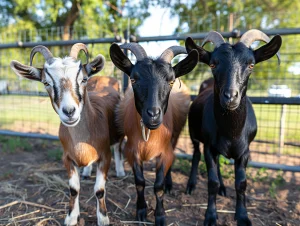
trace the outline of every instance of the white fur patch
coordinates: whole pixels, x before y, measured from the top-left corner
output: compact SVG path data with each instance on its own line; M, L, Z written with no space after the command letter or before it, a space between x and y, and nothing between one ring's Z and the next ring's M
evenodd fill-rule
M69 186L74 189L78 192L78 194L75 200L73 209L70 215L68 213L65 219L65 225L76 225L77 223L78 216L80 215L79 202L79 197L80 183L78 171L76 167L75 168L74 172L72 175L69 181Z
M82 175L82 176L86 176L90 177L92 172L92 164L89 165L83 168Z
M113 144L114 151L114 155L115 163L116 173L117 177L123 177L125 176L124 165L124 159L122 154L120 153L119 148L119 144L115 144L114 146Z
M95 194L98 190L103 189L104 189L105 192L105 185L106 181L102 172L99 168L101 167L97 166L96 181L94 188L94 192Z
M79 204L79 194L78 194L75 200L74 207L70 215L68 213L67 215L65 219L65 220L64 224L68 226L75 225L77 224L78 216L80 215Z
M55 59L52 64L45 63L44 67L46 71L45 76L46 81L52 86L46 89L52 89L54 84L55 84L57 92L57 98L62 101L57 105L54 101L54 91L52 90L52 95L53 105L61 120L64 125L68 127L73 127L77 125L80 119L80 115L82 110L82 104L83 106L82 100L78 105L71 94L75 92L77 83L81 84L83 77L82 69L77 78L77 74L79 70L80 66L80 61L75 61L72 57L67 57L63 59L59 58L53 58ZM66 81L70 81L72 85L71 85L70 89L64 91L60 90L60 82L64 83ZM68 110L74 109L75 107L75 112L71 119L63 113L63 109ZM83 90L82 86L79 86L79 93L83 96ZM78 80L76 82L76 77Z
M98 206L99 206L99 202L97 202L97 224L99 226L105 226L109 225L110 221L109 222L109 217L107 216L102 215L99 211L99 207Z
M105 186L106 181L102 172L99 168L102 168L99 166L97 166L96 182L94 188L94 193L97 194L95 193L101 189L103 189L104 190L104 194L103 197L105 203ZM109 224L109 220L108 216L103 216L105 215L101 214L99 205L99 201L97 201L97 220L98 226L110 225Z
M74 167L74 172L69 180L69 186L77 191L81 190L80 189L80 180L77 167Z

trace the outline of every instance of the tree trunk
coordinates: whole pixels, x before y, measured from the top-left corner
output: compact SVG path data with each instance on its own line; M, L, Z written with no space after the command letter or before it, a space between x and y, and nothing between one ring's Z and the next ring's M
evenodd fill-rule
M76 20L79 16L80 12L80 5L81 5L83 0L72 0L72 6L68 14L64 24L63 31L62 39L64 40L68 40L72 39L72 34L73 26Z

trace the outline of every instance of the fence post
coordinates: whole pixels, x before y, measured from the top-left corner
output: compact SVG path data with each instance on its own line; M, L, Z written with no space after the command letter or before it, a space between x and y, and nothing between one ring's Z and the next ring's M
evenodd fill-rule
M126 90L128 86L128 75L125 73L123 73L123 92L125 93ZM129 43L129 31L127 28L124 32L124 35L125 43ZM124 53L128 58L128 50L126 49L124 49Z
M286 110L287 105L283 104L281 108L281 112L280 125L279 144L279 147L277 155L280 156L282 153L284 146L284 140L285 126Z

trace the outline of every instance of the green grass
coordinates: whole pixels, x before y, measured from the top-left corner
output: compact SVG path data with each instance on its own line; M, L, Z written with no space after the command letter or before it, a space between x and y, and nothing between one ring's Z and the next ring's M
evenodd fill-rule
M47 155L49 159L53 160L58 161L62 159L63 151L60 149L54 149L52 150L48 150Z
M30 131L31 128L35 132L41 130L44 132L51 134L56 133L52 131L58 131L59 120L58 116L53 109L49 97L18 96L12 95L6 96L0 96L0 129L5 129L17 131Z
M32 147L27 139L18 137L0 136L0 148L1 146L0 150L7 153L14 153L18 150L25 151L31 151Z

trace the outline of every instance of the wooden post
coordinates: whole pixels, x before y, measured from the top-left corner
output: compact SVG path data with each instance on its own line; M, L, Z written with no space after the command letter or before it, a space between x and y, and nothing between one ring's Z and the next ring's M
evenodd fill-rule
M281 110L280 126L279 143L279 147L277 155L280 156L282 153L284 146L284 139L285 129L285 125L286 111L287 105L283 104Z

